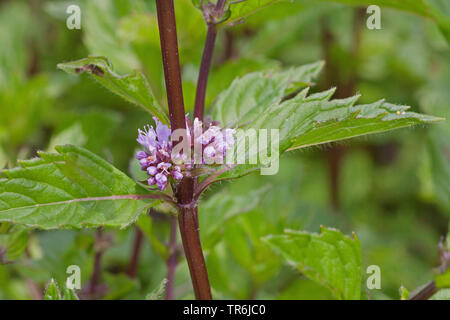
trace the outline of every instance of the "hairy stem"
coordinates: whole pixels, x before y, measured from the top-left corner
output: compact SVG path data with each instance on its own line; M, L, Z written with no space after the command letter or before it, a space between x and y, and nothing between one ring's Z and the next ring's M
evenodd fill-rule
M208 300L212 299L211 291L204 258L201 248L201 244L198 231L197 208L193 208L185 208L180 215L179 213L178 220L185 254L188 259L188 264L196 298L200 300Z
M214 21L207 21L207 31L206 40L204 48L199 72L196 91L194 114L194 118L198 118L202 121L204 116L205 100L207 83L210 71L214 48L216 39L217 31L216 25ZM226 0L218 0L214 11L220 17L223 13Z
M178 53L176 26L173 0L156 0L157 12L161 45L170 119L172 131L185 128L185 115L181 81L181 74ZM180 207L179 220L180 231L184 249L189 268L196 298L199 299L212 299L211 294L208 276L205 262L202 250L198 229L196 203L193 204L194 180L186 176L179 184L176 191L177 200Z
M141 249L143 241L143 233L140 228L136 227L135 230L135 237L133 245L133 249L132 254L129 265L127 269L126 274L131 278L135 278L137 274L138 263L139 261Z
M166 296L166 300L174 300L174 285L175 273L177 265L178 252L177 247L177 239L176 235L177 229L177 221L176 216L170 216L170 234L169 247L168 245L169 251L169 257L167 261L167 277Z
M166 87L168 104L170 120L172 131L182 128L185 128L185 119L184 104L182 90L181 73L178 52L178 48L175 17L174 6L173 0L156 0L157 12L159 29L162 55Z

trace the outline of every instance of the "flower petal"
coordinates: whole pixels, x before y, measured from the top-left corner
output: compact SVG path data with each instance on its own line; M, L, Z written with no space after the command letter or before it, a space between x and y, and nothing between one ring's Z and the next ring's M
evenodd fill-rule
M162 144L167 143L168 145L170 134L171 136L171 131L168 126L161 123L158 119L159 118L154 117L153 119L155 120L156 124L156 133L158 140L159 143Z

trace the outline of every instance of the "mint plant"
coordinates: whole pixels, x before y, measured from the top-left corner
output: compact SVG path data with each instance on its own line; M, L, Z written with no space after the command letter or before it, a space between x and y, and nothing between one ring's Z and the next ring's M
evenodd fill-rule
M58 64L58 68L73 75L86 74L111 92L148 112L148 126L137 129L135 164L144 174L143 179L130 177L99 156L84 148L72 145L55 146L56 153L40 151L37 158L19 161L19 167L2 170L0 184L0 222L17 225L19 235L24 236L24 229L42 229L125 228L135 224L144 230L147 226L144 213L163 206L177 221L196 299L211 299L212 295L204 253L214 246L219 222L240 212L250 212L256 204L250 200L259 198L265 190L249 191L248 199L219 194L203 202L201 197L214 183L236 179L268 167L261 155L280 156L291 151L361 136L412 126L441 122L441 118L409 111L409 106L388 103L384 99L368 104L357 104L360 95L334 99L335 88L319 92L309 93L324 66L322 61L282 70L273 69L253 72L237 77L215 97L211 105L207 104L207 87L217 34L223 28L234 25L261 8L276 1L192 1L204 16L207 32L195 93L195 102L192 115L187 112L183 95L182 72L179 59L176 19L173 0L156 0L156 5L166 93L167 107L155 93L145 75L138 71L125 75L117 74L107 57L91 56L75 61ZM284 234L264 237L263 242L306 276L329 289L336 299L360 299L362 274L361 250L359 240L354 234L350 237L335 229L322 227L320 234L288 230ZM278 140L277 147L258 144L259 150L254 149L246 140L246 130L277 132L271 139ZM152 246L157 247L167 259L169 270L176 266L176 234L171 239L170 253L153 238ZM256 163L217 163L209 161L218 157L222 160L232 152L241 152L248 158L256 157ZM76 294L71 291L61 294L53 279L45 292L45 299L77 299ZM173 278L164 281L151 297L160 296L164 287L168 297L173 297ZM411 10L430 14L445 28L444 19L434 11L428 12L423 5L405 7ZM440 288L448 287L447 266L440 271L435 284ZM186 160L187 153L195 152L196 143L202 157L200 161ZM206 222L211 231L201 240L199 230ZM224 203L234 208L221 216L218 208ZM216 137L224 131L226 139L220 140ZM202 212L202 205L206 208L219 212ZM241 261L246 266L252 265L252 261ZM183 152L177 153L177 147L184 146ZM176 136L177 130L185 132ZM448 251L443 256L448 260Z

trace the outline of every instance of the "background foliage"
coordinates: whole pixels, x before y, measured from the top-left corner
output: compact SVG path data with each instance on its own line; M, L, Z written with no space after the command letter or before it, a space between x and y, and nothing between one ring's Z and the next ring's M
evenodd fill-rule
M214 298L329 299L399 299L401 285L411 290L433 279L433 267L439 265L437 243L448 231L450 212L450 125L446 122L433 126L423 126L296 151L283 157L277 176L249 175L239 181L217 185L205 195L200 208L200 229L213 291ZM82 7L82 30L68 30L65 25L67 1L44 0L22 1L0 1L0 168L13 168L22 160L36 156L38 150L55 152L55 146L68 143L85 148L135 177L137 172L133 157L137 128L151 121L146 111L131 104L145 106L151 97L115 96L87 76L75 77L56 69L58 63L76 60L92 55L108 57L118 75L139 71L129 78L131 84L150 87L162 110L166 105L158 30L153 0L106 0L74 1ZM448 49L450 6L443 0L399 1L249 1L231 7L231 16L220 28L206 99L207 106L238 77L253 72L279 71L325 59L326 65L311 93L337 86L336 97L343 98L362 92L359 104L368 104L383 98L390 102L412 106L413 111L449 118L450 55ZM54 278L61 288L65 282L67 265L81 266L83 287L89 283L99 246L94 229L41 231L1 223L0 231L0 299L41 298L49 280ZM136 276L127 273L137 228L103 229L104 236L101 283L107 284L99 297L107 299L159 298L166 272L170 220L166 214L142 215L137 224L144 237ZM206 30L201 12L188 0L175 0L186 109L192 113L197 76ZM175 284L177 298L193 298L187 265L180 255ZM103 191L102 196L127 192L139 187L125 176L103 174L98 183L114 184L117 188ZM368 30L365 26L365 12L356 5L382 4L382 30ZM374 264L381 267L382 290L366 290L366 267ZM48 284L46 298L69 297L71 293L60 293L54 281ZM57 149L69 168L78 150ZM32 163L28 163L30 170L5 172L15 177L33 176ZM85 166L98 171L96 158L88 155ZM58 210L73 210L82 216L84 207L73 204ZM318 251L330 259L316 261L312 253ZM300 253L290 251L292 241L305 250ZM327 263L333 268L332 276L319 268ZM54 163L48 163L49 171L70 174L67 170L56 171ZM343 247L328 246L327 241L346 243ZM55 227L51 221L42 221L48 229ZM57 174L49 177L51 183L58 183ZM126 206L143 206L147 203L131 204L124 200ZM82 195L89 194L89 190L74 190ZM122 225L123 221L114 221L109 226ZM449 298L444 289L438 297ZM144 84L141 72L149 80ZM348 260L336 260L340 254ZM107 74L115 81L115 73Z

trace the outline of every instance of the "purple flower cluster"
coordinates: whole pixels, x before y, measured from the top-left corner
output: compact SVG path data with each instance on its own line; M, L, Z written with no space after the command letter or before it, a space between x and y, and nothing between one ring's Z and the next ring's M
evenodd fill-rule
M181 180L183 175L179 166L173 164L171 160L172 143L170 139L171 132L168 126L163 124L155 117L154 118L156 125L156 131L150 126L145 127L143 131L139 129L138 134L137 142L145 147L145 151L141 151L137 152L136 157L138 159L142 169L148 173L149 177L147 181L149 185L157 185L161 191L167 188L169 177L173 177L176 180Z
M138 130L138 135L137 142L143 146L146 150L137 152L136 157L139 160L142 170L146 171L149 176L147 181L149 185L157 185L161 191L165 190L171 178L176 181L181 180L184 175L184 171L193 168L194 164L201 165L216 163L220 163L224 159L227 148L235 143L233 136L235 130L231 129L227 129L223 130L210 121L205 122L207 128L203 133L203 123L195 117L193 125L186 114L186 137L189 142L188 144L189 150L185 150L183 154L174 155L175 161L172 157L172 148L171 131L168 126L163 124L155 117L156 129L151 126L144 127L144 130ZM194 156L194 160L189 159L193 150L202 154ZM182 164L178 161L182 159Z
M190 131L193 135L195 139L191 139L194 149L194 153L196 152L195 147L196 144L201 145L202 159L202 164L211 164L215 162L223 162L226 154L226 150L235 143L233 135L235 133L235 129L222 129L215 124L217 123L207 120L205 124L207 128L203 133L203 123L196 117Z

